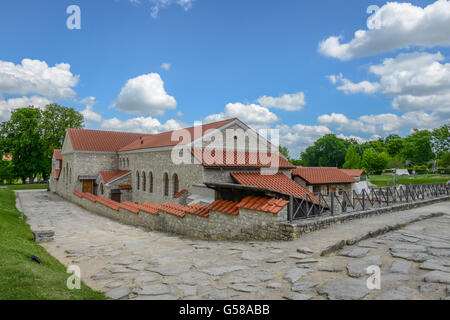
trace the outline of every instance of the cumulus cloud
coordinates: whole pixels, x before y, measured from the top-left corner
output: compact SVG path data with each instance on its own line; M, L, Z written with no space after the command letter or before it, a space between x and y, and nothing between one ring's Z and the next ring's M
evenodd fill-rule
M175 98L167 94L164 88L164 83L159 74L155 73L151 73L142 75L127 81L116 100L112 105L112 107L129 114L156 115L163 115L167 109L175 109L177 105Z
M438 110L430 113L419 111L412 111L399 115L388 113L373 115L363 115L356 119L349 119L346 115L333 113L329 115L322 115L318 117L318 122L329 127L335 127L337 131L346 132L357 132L374 135L386 135L394 133L398 134L402 130L411 130L415 128L420 129L432 129L446 124L450 118L450 110Z
M205 122L211 122L218 121L230 118L238 118L247 124L255 128L268 128L272 124L280 120L279 118L267 108L256 104L228 103L225 107L224 112L217 114L210 115L205 118Z
M341 84L337 89L344 91L347 95L359 92L366 93L372 93L379 91L393 99L392 106L397 109L410 110L429 110L446 109L450 108L450 63L443 62L445 59L441 53L413 52L415 53L399 54L397 57L385 59L381 64L370 66L369 72L379 78L379 82L371 82L365 81L358 83L354 83L340 75L336 75L328 76L331 82Z
M79 76L71 73L69 64L63 63L57 64L53 67L49 67L45 61L27 59L23 59L21 63L17 65L11 62L0 60L0 94L25 95L41 95L53 100L73 98L77 95L73 89L78 83Z
M288 111L297 111L301 110L306 103L305 99L305 95L302 91L294 94L286 94L279 97L264 96L257 99L257 101L261 106L269 108L277 108L282 109Z
M407 3L389 2L377 10L369 18L367 22L367 30L360 30L356 31L354 37L349 43L342 43L343 36L332 36L323 41L319 45L319 52L324 55L336 58L342 60L348 60L361 57L375 55L381 53L395 50L412 46L431 47L441 45L450 45L449 29L450 27L450 1L446 0L439 0L423 8Z
M79 102L86 105L85 109L80 112L83 116L86 122L97 122L97 123L102 121L102 116L99 114L93 111L93 106L94 106L96 102L96 98L94 97L88 97L83 99Z
M46 98L38 96L12 98L5 100L1 99L0 95L0 121L5 121L9 120L11 113L14 109L32 106L38 107L42 109L49 104L53 102Z
M338 75L331 75L327 76L333 84L340 84L337 89L342 91L346 94L354 94L359 93L372 94L378 91L380 87L379 83L375 83L367 81L362 81L358 83L355 83L343 77L342 73Z
M170 131L180 129L184 127L184 125L182 122L172 119L168 120L164 123L161 123L158 119L150 117L137 117L131 119L125 120L121 120L117 118L113 118L105 120L101 123L102 129L119 131L134 132L154 134L162 132Z

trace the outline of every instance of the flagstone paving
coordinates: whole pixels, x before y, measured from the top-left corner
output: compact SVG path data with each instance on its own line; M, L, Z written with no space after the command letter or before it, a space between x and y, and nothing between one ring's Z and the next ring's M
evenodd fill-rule
M203 241L121 224L83 209L51 193L35 190L18 192L20 209L24 212L32 229L50 229L55 231L55 241L42 244L49 252L67 266L75 264L80 267L82 280L92 288L103 291L112 299L292 299L296 300L321 299L443 299L449 294L450 274L450 207L448 201L420 208L356 220L307 234L293 242L269 242ZM388 225L407 222L418 217L428 217L423 220L407 225L401 229L348 246L327 256L320 256L321 251L339 241L353 238ZM369 290L366 285L367 274L364 269L370 265L379 265L381 269L381 290ZM427 219L431 213L443 213L442 216Z

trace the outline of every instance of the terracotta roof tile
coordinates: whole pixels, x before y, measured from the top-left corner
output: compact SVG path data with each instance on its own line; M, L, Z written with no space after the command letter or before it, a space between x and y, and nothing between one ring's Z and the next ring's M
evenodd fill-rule
M193 204L187 207L189 211L187 211L189 214L196 215L207 218L209 215L210 210L209 210L208 206L207 206L200 204Z
M282 210L289 202L283 199L260 197L248 196L243 199L237 205L238 208L242 208L259 211L267 212L276 214Z
M59 149L54 149L53 151L53 155L56 160L63 160L62 153L63 152Z
M365 170L359 169L341 169L341 171L348 175L352 177L357 177L361 176L364 171Z
M298 167L292 171L292 176L298 176L310 184L316 184L339 183L352 183L357 182L356 180L343 172L339 169L334 167Z
M121 148L135 141L145 134L120 132L96 130L76 129L70 128L68 131L73 150L93 151L116 152Z
M154 215L158 215L158 211L160 207L161 206L153 203L147 202L146 202L142 204L141 203L140 210L142 211L153 214Z
M106 184L123 176L131 172L130 170L117 170L115 171L100 171L100 174L102 177L103 182Z
M188 191L187 189L184 189L182 190L176 194L175 193L174 198L178 198L182 196L182 195Z
M190 133L191 139L188 141L183 141L183 144L187 144L191 142L195 138L194 135L194 127L188 128L172 131L151 135L142 135L142 139L137 139L131 142L127 145L120 148L119 151L125 151L154 148L159 147L173 146L178 145L180 141L172 141L172 135L180 132L186 131ZM237 119L235 118L202 125L202 133L205 134L207 130L212 130L217 129Z
M179 217L184 218L186 213L186 207L178 204L175 204L170 202L166 202L162 204L159 209L160 210L165 212Z
M140 206L134 203L127 201L119 204L120 208L122 208L135 214L138 214L140 210Z
M97 202L102 204L116 211L118 211L120 207L120 205L119 203L105 197L102 197L98 196L97 198Z
M216 200L208 206L209 210L211 210L223 213L234 215L238 215L239 213L239 209L236 205L239 203L225 200Z
M132 185L121 185L118 187L122 190L132 190Z
M224 151L201 149L192 149L191 152L205 167L252 167L257 168L275 166L282 168L293 168L295 167L278 153L273 154L271 153L235 151L231 151L222 150ZM271 163L271 160L278 162L276 163Z
M305 198L307 194L314 202L318 203L319 201L313 194L303 187L282 173L278 173L274 175L262 175L259 173L232 173L231 176L240 184L250 186L254 186L259 188L281 192L287 194L291 194L296 197L301 198Z
M83 193L81 191L77 190L76 190L72 193L75 195L81 198L83 198Z

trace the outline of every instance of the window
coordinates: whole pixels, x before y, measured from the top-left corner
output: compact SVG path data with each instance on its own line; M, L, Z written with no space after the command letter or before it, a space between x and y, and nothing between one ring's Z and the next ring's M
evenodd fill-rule
M152 193L153 193L153 175L151 171L149 173L149 192Z
M70 178L69 183L72 184L72 171L70 167L69 172L69 180Z
M173 176L173 195L175 196L179 191L179 183L178 176L179 175L175 174Z
M169 194L169 181L168 174L166 173L164 173L164 179L163 177L164 185L164 196L168 196Z
M317 193L321 192L321 186L319 185L314 185L313 188L313 193Z
M100 188L100 192L102 196L104 194L104 190L103 183L101 183Z
M126 161L127 165L127 168L129 168L129 159L127 157Z
M145 193L146 189L146 175L144 171L142 174L143 183L142 181L142 189Z
M136 189L139 190L140 188L140 178L138 170L136 173Z

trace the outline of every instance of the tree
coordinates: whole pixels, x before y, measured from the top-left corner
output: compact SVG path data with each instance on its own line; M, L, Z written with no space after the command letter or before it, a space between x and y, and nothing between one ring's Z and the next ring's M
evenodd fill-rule
M360 169L361 167L361 158L356 149L352 144L347 150L347 153L345 158L345 162L343 166L344 169Z
M410 160L416 164L424 164L433 159L434 155L431 142L432 133L427 130L418 130L416 128L412 134L405 138L403 150L402 152L406 160Z
M334 167L336 166L340 167L344 164L347 151L347 149L350 144L347 140L341 139L337 137L333 134L327 134L321 138L316 141L313 146L308 147L301 155L301 158L307 166L323 166Z
M448 153L445 153L441 156L439 161L438 162L438 166L443 167L450 167L450 152L446 152Z
M12 182L15 178L14 169L12 161L0 159L0 184L6 181L7 184L11 184Z
M437 158L439 158L444 154L449 152L450 150L450 127L449 125L445 125L440 128L433 130L431 139L432 147L433 150Z
M282 147L284 146L279 145L279 153L283 155L285 157L287 158L285 159L289 159L289 151L287 147Z
M363 155L362 163L362 167L368 172L373 172L377 174L381 173L386 168L389 161L389 157L386 152L378 153L372 148L370 148L365 151Z
M9 121L2 122L0 126L0 133L2 141L2 153L11 153L15 174L24 181L28 177L32 183L37 174L41 172L45 161L41 136L40 125L42 114L40 109L32 107L27 107L14 110Z
M399 138L394 138L396 139L390 139L386 144L386 149L388 153L390 156L394 156L398 154L401 154L403 149L404 143L403 139Z

